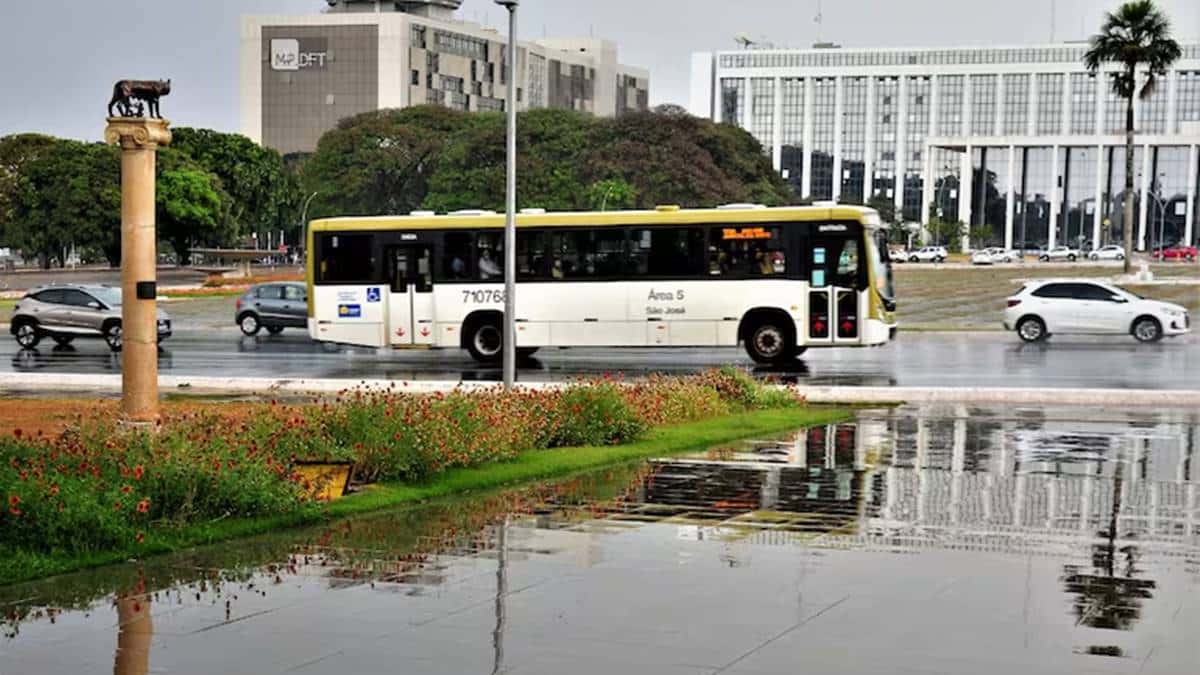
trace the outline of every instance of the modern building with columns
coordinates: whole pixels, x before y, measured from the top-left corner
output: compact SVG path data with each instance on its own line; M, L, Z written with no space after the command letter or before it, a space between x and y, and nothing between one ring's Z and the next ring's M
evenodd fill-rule
M931 217L967 222L975 232L988 234L974 246L1047 247L1063 244L1093 246L1122 243L1125 163L1125 101L1112 93L1107 71L1093 77L1083 66L1084 42L1034 46L954 48L850 49L827 44L810 49L751 49L693 54L689 109L693 114L744 127L760 141L776 167L802 198L848 202L889 199L905 221L928 223ZM1200 235L1200 44L1184 44L1183 57L1135 109L1134 191L1137 249L1145 250L1164 243L1195 242Z

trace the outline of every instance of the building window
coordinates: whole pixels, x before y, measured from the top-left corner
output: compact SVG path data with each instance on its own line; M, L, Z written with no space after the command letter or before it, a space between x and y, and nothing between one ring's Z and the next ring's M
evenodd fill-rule
M1096 76L1090 73L1071 73L1071 105L1070 132L1075 135L1090 135L1096 133L1097 81Z
M938 77L939 97L938 124L938 134L942 136L960 136L962 132L962 115L964 95L964 75L945 75Z
M740 78L722 78L721 83L721 100L722 122L736 126L741 126L744 118L745 101L744 90L744 80Z
M896 117L898 110L894 102L899 90L899 79L895 77L878 77L875 82L877 99L880 103L876 106L875 151L871 180L871 197L892 200L895 195L895 177L896 171L895 150L897 146L897 130Z
M859 203L864 202L864 181L867 114L867 77L851 77L843 79L842 123L840 198L842 202Z
M908 151L908 160L899 172L903 177L902 215L904 219L911 221L920 221L923 182L922 173L923 148L928 134L931 113L930 106L924 102L929 99L933 81L928 77L909 77L907 83L907 107L905 144Z
M1167 104L1168 92L1166 79L1161 79L1156 87L1148 98L1138 100L1136 105L1140 106L1140 119L1137 130L1143 133L1158 134L1167 133Z
M1177 96L1177 124L1176 133L1181 133L1183 124L1189 122L1200 123L1200 71L1178 73ZM1196 213L1200 213L1200 208L1195 208Z
M417 70L411 70L410 84L416 86L420 86L420 72Z
M1062 100L1063 74L1059 73L1039 73L1036 81L1037 93L1037 109L1036 132L1040 135L1052 135L1061 133L1062 127Z
M1005 74L1003 84L1004 90L1003 113L1003 132L1007 135L1026 135L1028 130L1029 74Z
M836 80L832 78L817 78L814 82L814 147L812 151L812 166L811 195L814 200L825 200L832 199L833 189L833 162L836 92Z
M781 146L781 170L783 177L789 184L797 195L801 195L802 187L804 150L803 145L803 136L805 108L805 80L801 78L783 78L781 82L782 95Z
M996 97L997 75L972 75L970 80L971 86L971 134L978 136L994 135L995 131Z
M748 131L762 144L764 151L768 153L772 152L774 144L774 126L775 84L773 78L752 78L751 83L751 92L752 114Z

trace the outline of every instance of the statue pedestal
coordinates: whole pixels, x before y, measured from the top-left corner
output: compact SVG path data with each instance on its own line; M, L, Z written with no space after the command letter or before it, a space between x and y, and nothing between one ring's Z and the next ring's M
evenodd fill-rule
M171 138L167 120L148 118L109 118L105 133L106 142L120 145L122 177L121 239L122 319L122 412L128 421L153 422L158 416L157 350L158 346L156 295L156 227L155 172L157 147L170 144Z

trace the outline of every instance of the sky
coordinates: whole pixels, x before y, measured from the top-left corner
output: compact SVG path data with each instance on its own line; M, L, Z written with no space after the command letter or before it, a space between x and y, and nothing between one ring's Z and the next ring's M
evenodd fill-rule
M173 78L173 92L163 103L164 114L175 124L238 131L238 91L239 15L262 13L310 13L326 6L323 0L75 0L69 1L1 0L0 9L0 85L0 134L34 131L87 140L101 139L106 105L115 80ZM651 70L651 103L688 103L691 53L734 48L739 33L780 46L805 47L819 38L849 47L946 46L1043 43L1084 38L1098 27L1105 11L1115 7L1118 0L824 0L616 0L522 0L519 38L595 35L617 42L621 61ZM1179 41L1200 41L1200 3L1196 0L1158 0L1172 20ZM502 9L491 0L465 0L460 18L499 27L506 20ZM813 21L821 4L822 24ZM1051 6L1056 18L1051 29Z

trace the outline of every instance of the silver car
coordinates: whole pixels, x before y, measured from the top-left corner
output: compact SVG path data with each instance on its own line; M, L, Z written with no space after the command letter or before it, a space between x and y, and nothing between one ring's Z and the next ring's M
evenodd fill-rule
M121 290L112 286L65 284L39 287L30 290L14 307L10 330L20 346L24 348L33 348L46 336L61 346L69 345L75 338L103 338L113 352L122 349ZM172 335L171 318L161 310L157 310L157 329L159 342Z
M245 335L252 336L264 328L272 335L278 334L285 328L307 328L307 286L302 282L274 282L260 284L249 288L235 303L235 321Z

